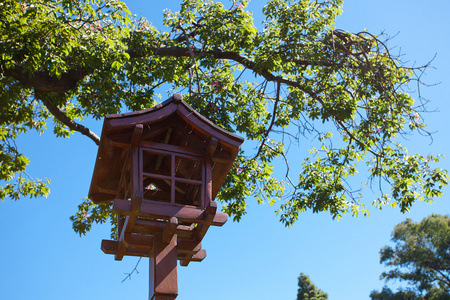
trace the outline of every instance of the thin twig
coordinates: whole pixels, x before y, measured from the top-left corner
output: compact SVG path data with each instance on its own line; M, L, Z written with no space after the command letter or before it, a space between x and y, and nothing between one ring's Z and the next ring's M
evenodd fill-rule
M256 154L253 159L256 159L259 155L262 150L263 146L264 147L266 139L268 138L269 134L271 131L276 119L277 109L278 104L280 96L280 93L281 83L278 82L277 85L277 93L274 105L273 113L271 122L263 137L262 142Z
M131 279L131 275L135 272L138 274L139 274L139 270L138 272L137 268L142 258L141 256L133 269L130 273L123 273L127 275L121 282L122 283L128 279L132 280Z

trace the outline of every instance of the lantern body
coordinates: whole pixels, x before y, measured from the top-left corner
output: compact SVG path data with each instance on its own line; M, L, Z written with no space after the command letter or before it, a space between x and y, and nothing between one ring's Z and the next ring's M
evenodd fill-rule
M102 240L102 250L106 253L115 255L116 260L120 260L126 255L151 257L155 250L155 242L160 241L161 245L174 245L175 256L185 267L191 261L201 261L206 255L206 251L201 248L201 242L210 225L222 226L228 218L227 214L216 212L217 205L214 199L233 163L242 143L243 139L218 127L199 114L183 101L178 93L168 100L152 108L143 111L116 115L109 115L105 117L101 138L89 194L90 199L95 203L112 202L118 219L118 241Z

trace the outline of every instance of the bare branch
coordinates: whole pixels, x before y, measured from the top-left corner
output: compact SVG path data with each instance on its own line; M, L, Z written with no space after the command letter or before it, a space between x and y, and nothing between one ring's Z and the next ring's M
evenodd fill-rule
M137 268L142 258L141 256L133 269L130 273L125 273L127 276L123 279L121 283L122 283L127 280L125 279L130 279L131 281L131 276L135 271L138 275L139 271L138 272Z
M281 85L279 82L277 85L277 92L275 101L274 106L272 118L271 122L263 137L262 142L256 154L253 159L256 159L259 155L263 147L268 136L271 131L276 119L277 109L278 103L280 99L280 89Z
M267 145L268 148L277 153L283 156L285 162L286 168L286 172L285 177L294 188L296 191L298 187L294 183L291 179L289 175L290 170L289 163L288 159L284 153L277 150Z

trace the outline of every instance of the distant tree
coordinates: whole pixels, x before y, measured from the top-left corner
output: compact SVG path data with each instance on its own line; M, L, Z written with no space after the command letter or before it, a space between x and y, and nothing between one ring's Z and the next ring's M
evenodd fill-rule
M301 272L298 278L298 284L299 288L298 289L297 300L321 300L328 299L328 295L326 293L319 289L313 284L308 276L302 273Z
M433 288L426 293L426 295L422 295L412 290L400 290L394 293L390 288L384 286L381 292L375 290L371 292L370 296L371 300L446 300L450 299L450 296L443 291L442 289L438 288Z
M418 296L414 291L408 290L405 291L401 290L395 293L389 288L385 285L380 293L376 290L375 290L371 292L370 296L372 300L406 300L425 299L421 296Z
M412 286L415 290L400 291L394 294L391 290L385 287L381 292L373 291L370 295L372 299L450 299L450 217L434 214L417 223L409 219L395 226L392 236L392 241L396 243L394 248L386 246L380 250L380 263L384 263L388 267L393 267L390 271L382 273L381 278L387 281L394 279L405 281Z

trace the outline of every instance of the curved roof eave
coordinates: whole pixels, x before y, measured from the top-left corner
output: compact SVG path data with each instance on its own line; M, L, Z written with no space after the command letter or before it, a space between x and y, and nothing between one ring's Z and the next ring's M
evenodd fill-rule
M129 130L138 124L149 125L157 123L167 118L176 112L184 121L204 134L208 136L214 136L222 142L240 148L240 146L244 140L242 137L229 132L213 123L196 111L188 104L182 100L182 96L179 94L174 94L171 98L153 107L141 111L118 114L112 114L105 117L104 127L103 127L106 132L102 132L102 136L120 130Z

